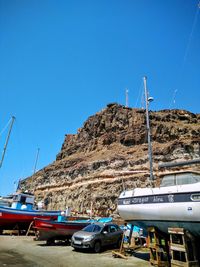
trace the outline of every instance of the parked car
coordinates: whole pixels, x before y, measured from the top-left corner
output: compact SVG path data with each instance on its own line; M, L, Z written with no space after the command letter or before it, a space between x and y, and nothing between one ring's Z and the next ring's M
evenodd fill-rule
M93 249L96 254L100 252L102 247L108 246L115 245L118 247L120 246L122 240L123 232L117 224L111 223L96 223L89 225L84 228L80 231L74 233L71 239L71 246L75 249Z

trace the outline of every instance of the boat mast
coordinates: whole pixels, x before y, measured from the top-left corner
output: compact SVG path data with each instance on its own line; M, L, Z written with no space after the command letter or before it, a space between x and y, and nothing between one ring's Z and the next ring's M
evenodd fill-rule
M148 94L147 83L147 78L145 75L143 79L144 83L145 98L146 106L146 123L147 127L148 143L148 153L149 157L150 171L150 180L154 180L153 169L152 151L151 140L150 124L149 121L149 102L153 100L153 99L151 96L150 98Z
M15 118L16 117L12 116L12 120L10 126L8 134L4 147L1 160L0 165L0 169L2 166L3 162L5 155L5 154L7 147L11 132L12 128Z
M37 153L35 162L34 167L33 174L35 174L38 160L40 149L39 147L37 150Z

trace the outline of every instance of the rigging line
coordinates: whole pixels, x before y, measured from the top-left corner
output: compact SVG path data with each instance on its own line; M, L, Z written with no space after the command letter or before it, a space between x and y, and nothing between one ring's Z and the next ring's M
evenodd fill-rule
M175 89L173 95L172 100L169 106L169 109L171 109L172 105L175 105L176 101L175 99L177 91L179 90Z
M142 92L141 97L141 108L144 109L145 103L145 96L144 92Z
M18 164L21 169L20 177L23 179L24 178L26 173L26 169L25 168L26 164L25 159L28 157L25 157L24 147L23 144L22 140L24 140L23 137L22 133L21 132L21 125L20 125L18 120L16 120L16 140L17 142L16 151L18 151L20 155L19 159L19 163Z
M190 48L193 35L197 22L200 6L200 0L197 5L196 13L195 13L193 22L192 27L187 44L186 46L184 55L182 65L180 68L180 71L178 75L177 83L177 87L179 87L181 76L182 76L185 65L189 51ZM174 92L172 101L175 105L175 98L178 90L176 89ZM171 107L172 103L169 104L169 110Z
M184 56L183 61L181 72L182 72L187 58L189 51L189 50L191 43L194 31L197 21L200 7L200 0L197 6L197 8L193 22L192 28L190 33L188 42L186 47Z
M3 150L3 151L0 163L0 168L1 168L3 163L7 147L10 137L11 133L15 118L13 115L12 118L8 133L5 143Z
M137 107L140 96L141 98L142 86L142 82L141 82L138 94L137 99L135 105L135 107Z
M10 119L6 125L0 133L0 137L3 133L8 127L12 119L11 117Z

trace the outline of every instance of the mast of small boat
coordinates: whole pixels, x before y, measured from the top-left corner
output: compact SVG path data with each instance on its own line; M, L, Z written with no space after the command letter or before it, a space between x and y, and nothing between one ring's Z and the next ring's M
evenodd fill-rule
M149 157L150 173L150 179L151 181L154 180L153 169L152 151L151 140L150 124L149 121L149 102L153 101L153 99L151 96L150 98L148 94L147 83L147 78L145 75L143 79L144 83L145 98L146 106L146 124L147 128L148 144L148 153Z
M35 162L34 164L33 175L36 173L36 171L38 160L40 149L39 147L37 150L37 152ZM34 177L32 176L31 180L30 187L31 188L33 189L33 185Z
M33 174L35 174L38 160L40 149L39 147L37 150L37 153L35 162L34 167Z
M1 160L0 165L0 169L2 166L5 155L7 147L11 132L15 118L13 115L12 118L9 130L6 141L4 146Z

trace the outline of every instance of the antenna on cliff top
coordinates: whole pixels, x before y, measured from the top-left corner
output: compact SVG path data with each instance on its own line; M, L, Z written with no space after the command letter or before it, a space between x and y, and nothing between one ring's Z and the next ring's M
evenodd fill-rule
M128 88L126 88L126 107L130 106L129 105L128 100L128 91L129 93Z

